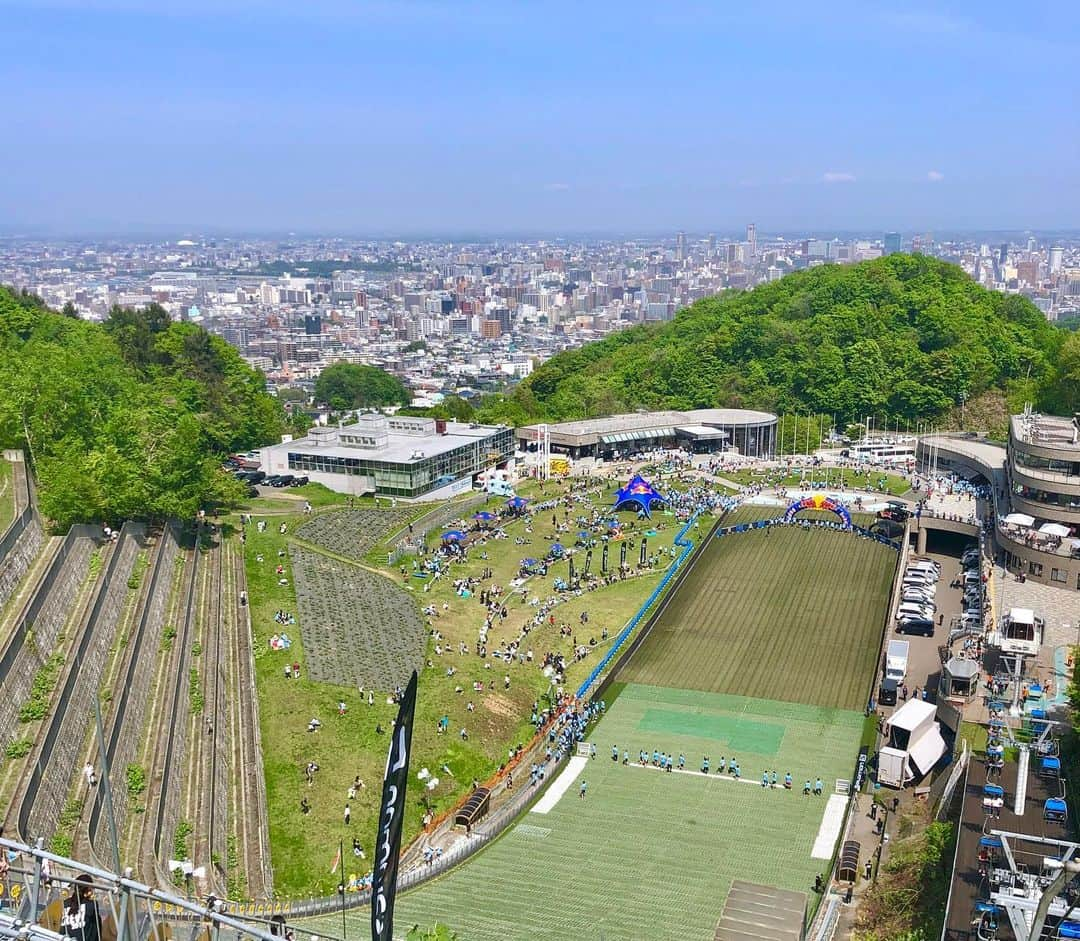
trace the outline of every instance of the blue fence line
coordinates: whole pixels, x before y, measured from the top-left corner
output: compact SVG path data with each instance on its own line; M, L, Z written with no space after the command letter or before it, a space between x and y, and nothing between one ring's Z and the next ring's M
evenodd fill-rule
M698 519L700 513L696 510L674 539L674 545L682 547L680 554L671 564L658 585L617 637L611 648L590 674L578 690L576 696L578 700L582 700L599 676L616 655L631 634L677 572L693 548L694 542L684 537Z
M791 525L782 517L772 519L763 519L718 529L715 535L719 538L726 535L741 533L756 529L760 529L778 525ZM902 548L900 543L860 526L852 525L848 531L855 533L898 551Z

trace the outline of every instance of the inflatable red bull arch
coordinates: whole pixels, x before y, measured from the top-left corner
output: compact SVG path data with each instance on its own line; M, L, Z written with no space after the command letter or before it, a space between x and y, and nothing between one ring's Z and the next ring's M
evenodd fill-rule
M814 494L795 501L788 506L783 517L783 522L789 524L793 522L797 514L806 510L822 510L834 513L840 520L845 529L852 529L852 522L850 514L845 506L837 501L822 494Z

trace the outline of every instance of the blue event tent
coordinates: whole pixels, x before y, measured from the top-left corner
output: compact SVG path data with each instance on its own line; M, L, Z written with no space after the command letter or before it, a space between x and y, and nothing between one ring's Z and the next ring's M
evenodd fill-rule
M651 516L652 506L664 503L664 498L655 488L640 475L634 475L626 486L616 491L614 510L619 511L624 510L633 510L644 513L646 517Z

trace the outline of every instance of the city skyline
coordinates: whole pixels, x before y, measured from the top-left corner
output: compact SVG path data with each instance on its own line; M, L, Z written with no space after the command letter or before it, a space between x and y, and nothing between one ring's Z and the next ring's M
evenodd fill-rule
M1075 123L1076 87L1067 70L1080 47L1076 17L1065 4L1046 4L1017 17L1001 3L984 4L977 12L927 8L885 12L842 3L823 12L785 4L761 12L686 5L676 13L631 4L612 7L317 3L305 5L195 2L166 9L138 0L2 0L7 27L0 41L0 80L12 90L9 119L33 143L0 156L0 224L6 232L66 234L168 231L335 232L408 237L456 234L631 233L734 231L752 218L761 231L1067 230L1075 227L1080 201L1073 179L1080 136Z

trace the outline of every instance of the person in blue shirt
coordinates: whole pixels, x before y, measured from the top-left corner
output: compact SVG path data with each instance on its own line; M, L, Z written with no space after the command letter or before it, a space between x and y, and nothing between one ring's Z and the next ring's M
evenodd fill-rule
M587 783L583 778L580 784L580 789L579 793L580 799L584 800L586 795Z
M685 770L685 755L681 753L678 760L678 766L679 770Z
M790 772L786 772L784 779L784 785L785 789L791 789L793 782L792 776Z
M617 745L612 744L612 760L617 763L618 760L618 750Z
M622 762L624 766L628 766L629 762L629 751L624 749L623 754L623 760Z
M702 763L702 773L707 774L709 773L709 757L705 756Z
M774 789L777 785L778 780L777 773L774 769L771 774L771 784Z
M768 771L764 771L762 775L762 783L761 781L762 788L768 788L769 784L769 776Z

